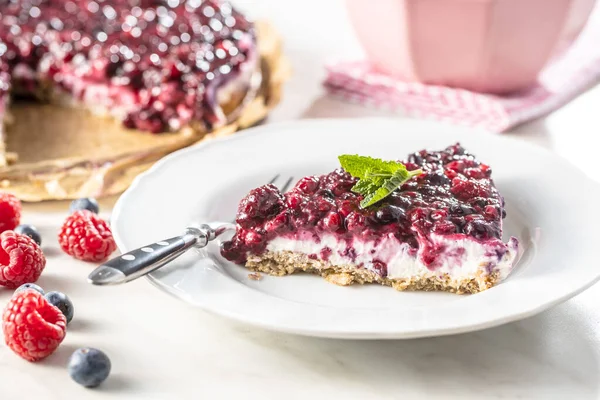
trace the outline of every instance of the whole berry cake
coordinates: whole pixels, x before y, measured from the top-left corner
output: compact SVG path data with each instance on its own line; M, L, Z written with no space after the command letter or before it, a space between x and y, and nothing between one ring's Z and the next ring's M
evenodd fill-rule
M0 0L0 116L5 116L9 93L67 105L84 107L98 114L114 116L129 128L156 133L189 129L196 131L209 130L225 123L227 110L235 108L251 87L252 78L258 67L255 32L253 25L227 2L213 0Z
M517 259L519 241L513 237L506 244L502 240L502 221L505 216L504 200L496 188L491 177L492 169L457 144L440 151L422 151L412 154L402 163L375 161L383 168L392 168L389 180L383 181L385 175L368 170L362 174L352 164L324 175L303 177L288 193L282 193L272 184L252 190L240 203L237 215L237 230L232 240L223 244L222 253L225 258L254 270L275 275L284 275L302 271L320 274L333 283L344 285L355 283L379 283L391 286L398 290L440 290L461 293L474 293L490 288L508 275Z

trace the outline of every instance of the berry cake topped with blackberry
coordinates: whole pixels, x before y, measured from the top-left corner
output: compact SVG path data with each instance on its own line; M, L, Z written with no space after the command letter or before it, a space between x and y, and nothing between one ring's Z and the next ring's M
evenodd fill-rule
M516 261L519 251L518 239L512 237L505 244L502 240L502 221L505 216L504 200L493 183L491 167L477 160L458 143L441 151L422 151L412 154L403 163L353 155L339 156L341 168L325 175L304 177L288 193L282 193L272 184L252 190L240 203L236 219L237 229L233 238L222 246L223 257L254 270L278 276L303 271L321 275L331 282L341 285L356 283L379 283L401 290L440 290L458 293L475 293L489 288L507 277Z
M9 91L14 96L25 96L60 104L83 107L97 114L113 116L128 128L155 133L163 132L206 131L225 124L227 112L236 108L256 84L255 74L259 67L254 26L227 2L215 0L0 0L0 118L5 117Z

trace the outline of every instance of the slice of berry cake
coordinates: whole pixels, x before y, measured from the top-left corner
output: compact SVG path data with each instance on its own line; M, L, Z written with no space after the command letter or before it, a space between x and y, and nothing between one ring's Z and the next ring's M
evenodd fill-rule
M275 275L284 275L302 271L323 275L330 282L342 285L357 283L378 283L391 286L398 290L440 290L458 293L476 293L491 287L507 277L518 257L518 241L513 236L506 244L502 240L502 220L505 216L504 201L493 183L491 169L457 144L440 151L421 151L410 155L404 163L390 162L358 156L341 156L342 167L326 175L303 177L289 193L282 193L272 184L252 190L240 203L237 216L237 229L233 238L222 246L223 256L252 270Z

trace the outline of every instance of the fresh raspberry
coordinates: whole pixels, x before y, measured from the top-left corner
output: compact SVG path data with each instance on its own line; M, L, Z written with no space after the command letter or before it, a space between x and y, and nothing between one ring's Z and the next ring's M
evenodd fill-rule
M28 236L16 233L12 231L6 231L0 234L0 285L5 287L14 289L26 283L36 282L46 265L46 259L39 246Z
M95 214L87 210L81 210L75 212L67 218L60 230L58 238L61 248L68 254L78 259L86 261L94 261L99 262L107 259L116 249L116 244L113 238L112 233L107 223Z
M14 294L3 312L2 325L6 344L17 354L28 361L38 361L53 353L65 337L67 324L65 316L58 308L50 304L41 294L34 290L25 290Z
M476 197L485 197L489 196L489 188L485 186L485 185L474 180L467 180L457 177L452 180L452 186L450 190L456 197L463 200L467 200Z
M9 230L14 230L18 226L20 222L21 212L21 203L19 199L13 195L9 193L5 192L0 192L0 233Z

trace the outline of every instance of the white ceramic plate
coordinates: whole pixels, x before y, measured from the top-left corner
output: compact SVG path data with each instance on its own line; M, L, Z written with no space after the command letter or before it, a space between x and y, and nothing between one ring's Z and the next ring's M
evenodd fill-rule
M249 279L247 270L223 260L214 246L203 252L191 252L148 277L157 287L205 310L247 323L279 331L316 336L346 338L410 338L458 333L494 326L536 314L581 292L599 279L597 235L600 219L596 204L600 194L599 186L566 161L545 150L517 140L430 122L384 119L316 120L262 126L227 139L215 140L169 155L140 177L118 201L113 213L112 226L119 248L124 251L181 233L188 224L210 221L227 221L233 218L239 201L249 190L266 182L276 173L299 178L307 174L325 173L337 167L337 154L356 153L395 160L421 148L441 149L457 141L492 167L495 182L506 199L508 216L505 223L505 236L518 236L525 250L521 261L506 281L491 289L475 295L456 295L444 293L402 292L378 285L339 287L328 283L320 277L309 275L278 277L265 276L259 281Z

